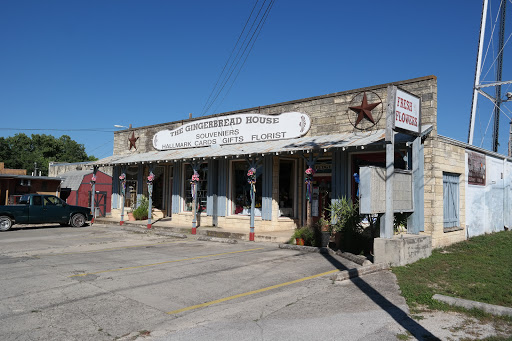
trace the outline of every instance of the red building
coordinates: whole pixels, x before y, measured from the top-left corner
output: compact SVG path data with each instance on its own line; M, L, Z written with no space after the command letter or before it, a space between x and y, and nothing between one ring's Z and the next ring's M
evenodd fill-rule
M91 179L93 175L93 170L76 170L60 174L58 176L63 179L61 186L61 198L69 204L86 207L91 207L91 194L92 186ZM103 216L110 214L111 208L112 184L112 177L98 170L96 174L95 197L96 216Z

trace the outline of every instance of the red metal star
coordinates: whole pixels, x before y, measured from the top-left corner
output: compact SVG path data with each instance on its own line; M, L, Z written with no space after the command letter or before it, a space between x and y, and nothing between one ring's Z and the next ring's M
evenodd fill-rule
M376 103L368 104L366 93L364 93L362 102L360 106L356 106L350 107L348 108L350 109L358 114L357 120L356 121L355 126L357 126L362 119L366 117L369 121L375 124L375 122L372 116L371 112L374 108L380 104L380 102Z
M128 139L130 143L129 151L130 150L131 150L133 146L136 150L137 149L136 145L136 141L140 138L139 137L135 138L134 133L135 132L132 132L132 136Z

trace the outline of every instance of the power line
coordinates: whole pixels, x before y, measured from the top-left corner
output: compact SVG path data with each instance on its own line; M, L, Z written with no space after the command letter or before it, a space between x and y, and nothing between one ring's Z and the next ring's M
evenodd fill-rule
M105 130L110 128L89 128L71 129L67 129L47 128L8 128L2 127L4 128L0 128L0 130L5 130L26 131L76 131L89 131L102 132L106 132L111 133L116 131L114 130Z
M201 115L202 116L208 112L224 90L227 84L231 81L230 89L234 83L237 77L244 65L261 31L275 0L270 0L267 4L267 0L264 0L257 13L252 20L249 30L244 34L248 24L253 16L254 11L259 1L257 0L245 25L218 79L203 108ZM246 35L243 42L239 44L242 36ZM237 50L235 57L231 58L235 50ZM232 79L233 73L237 71L236 76ZM224 99L229 91L229 90L224 94ZM243 61L240 67L239 66L241 61ZM229 67L225 67L229 64Z

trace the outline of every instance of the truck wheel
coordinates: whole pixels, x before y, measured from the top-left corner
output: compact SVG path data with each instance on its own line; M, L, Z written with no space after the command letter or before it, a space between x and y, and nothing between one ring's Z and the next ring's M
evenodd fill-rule
M84 215L80 213L76 213L71 217L71 221L70 222L72 227L81 227L85 225L86 219Z
M0 216L0 231L5 231L9 230L12 226L12 220L10 217L6 216Z

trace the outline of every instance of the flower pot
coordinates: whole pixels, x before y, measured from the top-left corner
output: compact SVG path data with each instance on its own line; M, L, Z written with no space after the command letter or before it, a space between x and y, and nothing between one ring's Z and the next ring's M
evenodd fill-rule
M296 245L302 245L303 247L304 243L304 239L302 238L296 238Z
M128 215L129 221L134 221L136 220L132 212L128 212Z
M320 246L323 247L327 247L329 243L331 235L330 232L326 231L322 231L321 233L321 237Z

